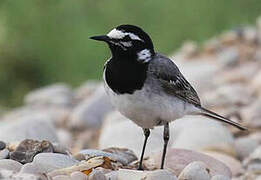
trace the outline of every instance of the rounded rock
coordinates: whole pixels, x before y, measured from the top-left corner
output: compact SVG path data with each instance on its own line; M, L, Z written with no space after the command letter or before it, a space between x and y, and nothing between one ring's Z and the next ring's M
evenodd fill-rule
M59 175L52 178L54 180L72 180L69 176L65 175Z
M212 177L211 180L230 180L230 178L226 176L222 175L216 175Z
M106 180L106 177L101 171L93 170L91 174L89 176L88 180Z
M0 150L1 150L5 149L6 145L3 141L0 141Z
M258 147L258 143L257 140L256 140L252 138L246 137L244 137L236 139L235 143L235 147L238 158L242 160L249 156L254 150L254 149Z
M71 176L71 179L80 180L88 180L88 176L87 176L83 173L79 171L77 171L73 172L70 176Z
M207 168L205 163L198 161L196 161L189 164L189 165L185 167L181 173L178 178L178 180L210 180L210 176L208 168Z
M149 172L148 172L145 177L144 179L149 180L160 180L158 179L165 180L177 180L177 177L173 174L166 170L157 170Z
M4 169L16 172L20 171L20 170L22 166L22 164L16 161L9 159L3 159L1 160L0 161L0 169Z
M8 149L4 149L0 151L0 160L3 159L7 159L9 156L9 150Z

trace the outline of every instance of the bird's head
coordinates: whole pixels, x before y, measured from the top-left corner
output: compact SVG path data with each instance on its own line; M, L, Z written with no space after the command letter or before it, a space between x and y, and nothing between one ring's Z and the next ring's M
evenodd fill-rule
M119 26L118 26L112 30L106 35L96 36L90 37L91 39L105 42L109 45L112 55L112 56L125 57L123 56L133 57L139 61L143 63L150 61L154 54L155 54L153 44L148 34L138 27L133 25L121 25Z

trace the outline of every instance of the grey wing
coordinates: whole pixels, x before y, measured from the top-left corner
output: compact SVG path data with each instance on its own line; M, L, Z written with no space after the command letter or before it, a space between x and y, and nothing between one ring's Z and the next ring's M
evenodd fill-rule
M176 65L170 59L159 54L156 54L155 58L150 62L148 70L148 73L154 77L160 84L160 85L167 94L175 96L185 101L195 105L197 106L201 106L200 100L197 94L197 93L187 80L184 77L181 73Z

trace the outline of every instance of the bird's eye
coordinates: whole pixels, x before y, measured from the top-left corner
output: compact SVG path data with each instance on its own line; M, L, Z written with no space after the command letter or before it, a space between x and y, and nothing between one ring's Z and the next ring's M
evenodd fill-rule
M127 35L121 40L126 41L131 41L132 40L129 35Z

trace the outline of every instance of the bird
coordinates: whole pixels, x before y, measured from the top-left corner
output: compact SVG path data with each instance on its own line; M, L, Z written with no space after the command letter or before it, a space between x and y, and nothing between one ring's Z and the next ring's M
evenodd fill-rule
M124 24L116 27L110 31L105 35L93 36L89 39L106 42L111 52L111 57L105 62L104 67L103 76L105 89L112 103L119 112L142 128L145 137L138 167L139 171L144 169L142 163L147 141L150 135L150 130L157 126L164 126L163 131L163 139L164 143L160 168L163 170L169 137L169 123L186 115L202 115L219 121L224 122L243 130L248 130L244 126L205 108L201 104L200 99L196 91L192 86L185 78L173 60L172 60L158 52L155 52L153 43L149 35L141 28L137 26L128 24Z

